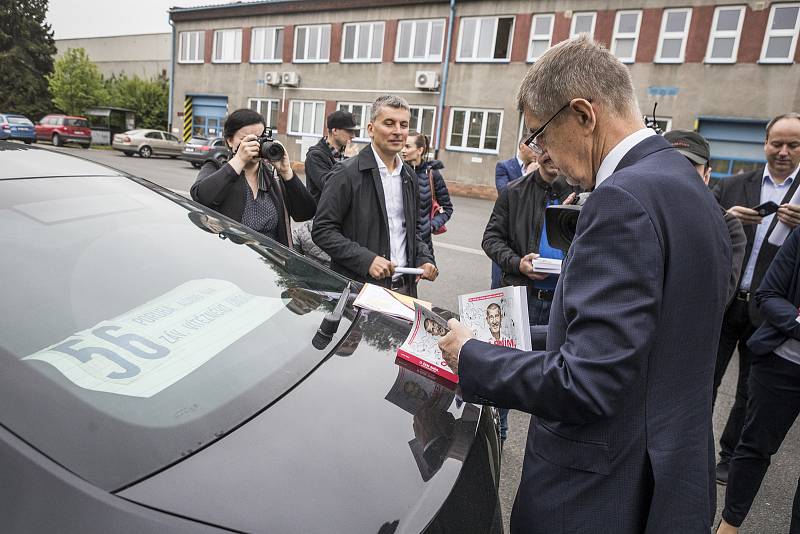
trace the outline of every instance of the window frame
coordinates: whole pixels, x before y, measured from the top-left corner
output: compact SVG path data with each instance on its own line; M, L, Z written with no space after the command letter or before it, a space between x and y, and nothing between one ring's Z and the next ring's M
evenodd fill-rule
M552 47L552 42L555 20L555 13L542 13L532 15L531 22L531 29L528 41L528 52L526 61L529 63L533 63L542 56L532 57L533 49L534 33L537 18L550 17L550 30L547 39L547 48ZM544 41L545 39L539 37L536 41Z
M306 137L322 137L324 134L325 126L324 122L325 118L325 101L300 99L289 100L289 108L287 120L287 130L286 134L290 136ZM322 112L322 132L318 133L312 132L293 131L291 128L292 123L294 103L299 103L301 114L299 119L299 123L302 129L304 104L309 103L314 104L314 109L316 113L317 105L321 106Z
M622 63L629 64L635 63L636 56L638 48L638 43L643 15L642 10L637 10L620 10L616 12L611 44L611 51ZM615 51L615 46L617 39L623 39L628 40L633 38L632 56L628 57L622 58L617 55ZM636 13L637 19L635 33L620 32L619 29L620 20L623 15L630 15Z
M272 130L275 134L278 130L278 123L280 112L280 99L275 98L253 97L249 97L247 103L247 107L259 113L263 117L264 117L267 124L267 128ZM274 119L272 116L271 105L274 103L278 104L278 108L276 111ZM268 113L269 119L264 115L263 110L264 103L267 103L269 111ZM257 109L253 108L253 103L257 102ZM274 126L270 124L270 120L274 120Z
M588 34L593 40L596 28L597 16L597 11L578 11L573 13L571 18L569 38L571 39L581 34L575 33L575 28L576 22L578 17L582 15L592 15L592 19L591 30Z
M363 21L361 22L350 22L343 24L342 29L340 58L339 59L340 63L378 63L382 62L386 34L384 21ZM345 35L348 27L355 27L353 58L345 58ZM362 33L362 27L368 26L369 30L367 38L368 40L367 58L360 58L356 57L357 52ZM377 58L371 57L373 52L373 39L375 28L380 25L382 32L382 36Z
M656 54L653 63L672 64L680 64L685 62L685 54L692 17L693 9L691 8L671 8L663 10ZM676 39L679 33L681 36L681 50L678 58L662 58L663 44L666 39ZM676 13L679 12L686 12L686 18L683 32L666 32L667 21L670 13Z
M310 64L317 63L330 63L331 33L331 24L305 24L303 25L298 25L294 27L294 33L292 59L292 63L306 63ZM327 28L328 43L327 54L325 58L320 57L316 59L308 59L308 48L310 33L307 31L312 28L318 29L321 38L324 28ZM306 29L305 45L304 50L306 58L298 59L297 56L298 32L302 29ZM318 39L317 54L319 54L322 46L322 38Z
M222 29L214 30L213 36L212 57L212 63L219 64L230 64L241 63L242 41L242 28L226 28ZM234 59L217 59L217 52L220 39L222 34L231 32L235 35L233 48L234 52Z
M709 34L708 43L704 62L711 64L732 64L736 63L738 55L738 49L746 10L746 6L729 5L716 6ZM737 9L739 13L737 29L733 31L729 30L720 31L716 29L720 12L724 10L732 11ZM727 39L734 38L734 42L731 57L723 58L715 58L711 57L715 38L725 38Z
M516 15L493 15L489 16L474 16L462 17L459 22L459 29L456 50L456 56L455 61L458 63L510 63L513 50L513 39L516 22ZM495 29L491 49L494 50L497 39L497 27L501 18L511 18L512 22L510 30L508 53L506 58L465 58L461 57L461 48L464 30L464 25L465 21L474 19L481 21L491 19L496 19ZM479 44L480 30L480 24L475 32L474 43L476 52Z
M205 31L201 30L194 30L192 31L187 31L179 32L178 61L179 64L200 64L204 63ZM184 44L185 44L184 37L188 40L193 35L197 35L197 57L193 59L188 58L186 59L183 58ZM191 45L188 45L188 50L191 50Z
M796 2L788 2L786 3L772 3L771 10L768 19L761 51L758 63L763 64L793 64L798 40L798 30L800 26L800 3ZM775 13L778 8L788 8L794 7L798 8L798 15L795 20L795 25L793 30L771 30L773 24ZM765 57L769 42L770 37L791 37L792 41L790 47L789 56L786 58L769 58Z
M282 26L261 26L251 28L251 41L249 62L256 64L276 64L283 63L283 44L285 40L285 28ZM273 56L278 56L271 59L260 59L255 57L255 53L256 49L254 45L256 41L256 31L263 31L265 36L265 43L266 41L266 36L271 33L273 42L277 41L275 35L278 31L283 32L280 41L281 46L279 51L277 48L273 51ZM267 31L272 29L272 32Z
M446 147L447 151L476 153L494 155L498 155L501 144L504 110L500 109L492 109L461 107L451 107L449 116ZM501 116L498 124L497 143L497 147L495 150L482 148L472 148L466 146L468 130L469 120L473 112L477 112L482 113L484 117L482 123L480 143L481 147L485 145L486 133L489 113L497 113ZM454 115L456 111L462 111L466 112L462 134L462 146L456 146L451 144L451 140L453 131Z
M437 107L428 105L416 104L409 104L409 111L416 109L419 110L417 124L413 124L413 116L410 120L409 125L409 130L415 130L428 136L431 150L432 148L434 135L435 136L437 129ZM423 112L427 110L432 111L432 124L430 133L423 131L419 127L423 117Z
M407 19L398 21L394 61L400 63L441 63L444 59L444 49L447 38L447 19L443 18L433 18L431 19ZM442 40L437 57L430 56L429 52L424 59L419 59L415 58L410 54L408 58L400 57L401 29L404 24L411 25L410 52L414 49L417 30L417 25L425 23L428 27L426 43L426 51L430 51L432 29L433 23L442 22Z

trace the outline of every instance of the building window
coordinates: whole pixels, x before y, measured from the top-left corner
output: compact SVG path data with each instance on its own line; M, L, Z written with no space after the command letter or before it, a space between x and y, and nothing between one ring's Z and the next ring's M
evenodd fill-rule
M218 30L214 32L213 55L213 63L241 63L242 35L241 29L231 29L229 30Z
M508 62L510 58L514 21L514 16L510 17L496 17L462 18L460 28L457 60L465 62Z
M531 31L528 55L528 61L533 62L543 55L550 47L552 43L552 37L554 21L554 14L544 14L542 15L534 15L532 19Z
M710 63L735 63L744 16L745 6L731 7L726 6L716 8L713 18L705 62Z
M259 27L252 29L251 36L251 50L250 63L281 63L282 59L284 30L280 27Z
M617 11L615 20L614 31L612 42L612 53L624 63L634 63L638 42L641 18L642 11Z
M359 125L359 131L357 135L354 139L355 141L366 142L370 141L367 131L367 125L369 122L372 108L372 104L366 103L339 102L337 108L337 109L347 111L353 114L355 122Z
M341 60L343 62L381 62L383 46L384 22L370 22L368 23L345 24L343 30L343 42Z
M452 108L450 116L448 142L447 148L451 150L458 150L496 154L498 151L500 132L502 121L502 111L495 111L475 109Z
M191 32L181 32L179 38L179 63L202 63L204 60L204 31L193 31Z
M663 15L659 41L655 62L660 63L683 63L685 51L692 10L690 9L665 9Z
M770 14L760 59L760 63L792 63L794 57L797 42L800 4L794 3L792 4L773 4Z
M330 38L330 25L317 25L313 26L297 26L295 29L295 39L294 62L299 63L325 63L329 61Z
M581 13L574 13L572 17L570 33L570 39L582 34L587 34L588 36L593 38L595 28L596 16L596 12L585 12Z
M428 137L429 145L431 145L433 141L435 122L435 114L436 108L432 106L417 106L411 105L410 110L411 118L409 128L411 130L417 131L424 134Z
M445 19L436 19L434 20L408 20L399 22L395 61L402 62L441 62L444 41Z
M280 101L276 99L268 99L252 98L248 100L248 107L262 115L265 121L267 128L277 131L279 107Z
M324 112L325 105L324 101L314 101L292 100L290 104L290 113L288 134L293 135L304 135L321 137L323 134Z

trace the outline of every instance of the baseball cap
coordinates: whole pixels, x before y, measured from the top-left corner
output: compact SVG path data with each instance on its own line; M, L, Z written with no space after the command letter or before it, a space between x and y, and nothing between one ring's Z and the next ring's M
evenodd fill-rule
M358 130L360 127L355 122L353 114L349 112L341 110L337 110L328 115L327 120L327 126L328 130L336 129L353 130Z
M671 130L663 136L675 149L695 164L704 165L709 165L710 153L709 143L701 135L696 132L688 130Z

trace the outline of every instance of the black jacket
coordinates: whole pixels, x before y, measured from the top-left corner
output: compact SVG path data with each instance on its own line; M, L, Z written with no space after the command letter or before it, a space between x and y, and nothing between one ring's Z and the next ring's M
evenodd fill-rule
M728 177L720 180L713 190L714 195L721 206L726 210L734 206L754 207L760 203L761 190L763 179L764 168L761 167L752 172ZM760 249L750 287L750 292L754 293L759 286L768 268L780 248L769 243L769 237L778 221L776 215L770 226ZM745 225L744 230L747 240L746 248L741 266L740 284L750 257L755 237L756 225ZM762 318L756 304L756 300L751 298L749 304L749 313L751 322L755 327L761 324ZM795 180L788 190L781 203L788 202L800 184L800 180Z
M580 192L579 188L571 187L560 176L550 185L542 179L540 172L537 170L512 182L498 196L491 216L484 233L482 247L489 258L500 266L503 272L502 285L526 285L532 281L520 272L519 265L521 258L531 252L538 253L546 206L549 199L558 199L561 203L573 192Z
M331 266L333 270L357 281L366 281L388 287L392 279L375 280L368 275L369 268L377 254L390 260L389 228L383 187L377 163L372 148L366 147L358 155L336 165L326 181L312 229L312 240L332 258ZM427 263L434 263L427 246L421 238L417 181L410 167L404 165L401 172L406 230L406 252L408 265L414 267Z
M326 176L337 162L331 150L323 136L318 143L310 147L307 152L305 162L305 167L306 185L310 194L314 198L315 202L319 203Z
M421 222L421 236L432 251L432 232L446 224L453 214L453 208L446 184L439 170L444 167L437 159L430 162L425 162L414 168L415 173L418 180L419 194L419 202ZM437 214L431 221L432 198L430 182L428 175L429 169L432 175L437 201L445 212Z
M192 199L232 219L241 222L245 206L244 199L244 188L248 187L244 172L237 174L228 162L218 168L214 162L207 162L201 169L195 182L191 187L190 192ZM289 182L275 178L270 167L264 166L270 186L269 192L281 216L277 230L278 242L291 247L289 216L299 222L313 218L316 210L316 204L306 188L295 174Z

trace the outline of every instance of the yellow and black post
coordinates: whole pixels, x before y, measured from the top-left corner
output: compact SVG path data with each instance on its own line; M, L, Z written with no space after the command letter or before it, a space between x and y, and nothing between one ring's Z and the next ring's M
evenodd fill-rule
M183 141L187 143L189 142L192 136L193 112L192 97L188 96L184 100L184 110L183 133Z

